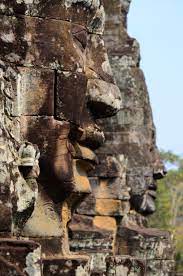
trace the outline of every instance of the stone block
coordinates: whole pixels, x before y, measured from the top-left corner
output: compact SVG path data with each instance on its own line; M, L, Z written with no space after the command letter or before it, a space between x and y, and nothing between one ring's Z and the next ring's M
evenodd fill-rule
M10 185L11 181L10 180L9 167L6 162L1 162L0 165L0 211L0 232L6 232L11 233L12 223L12 211L11 196Z
M12 64L8 62L3 62L1 59L0 64L0 73L1 87L1 91L2 95L1 96L1 105L2 115L6 110L6 114L10 115L7 117L15 116L19 116L20 114L19 109L20 107L18 101L18 87L19 71L16 65ZM8 118L5 117L7 127L13 128L8 125L12 123L8 122ZM3 96L6 95L6 97Z
M74 160L73 163L73 168L74 186L75 186L74 191L79 194L90 194L91 192L90 182L89 181L87 175L87 162L86 162L82 160Z
M62 1L58 0L50 1L40 0L36 2L35 1L29 2L24 1L20 2L16 1L12 1L0 0L0 14L13 15L24 15L37 17L54 19L68 21L86 26L89 25L95 15L97 7L91 9L84 4L86 3L76 3L76 0L71 6L71 1L63 0ZM82 1L77 1L80 2Z
M100 199L119 199L125 201L129 200L130 198L129 193L129 189L127 188L125 179L121 178L105 179L99 179L95 177L90 177L90 183L92 190L93 195L94 193L95 198Z
M129 275L136 276L145 276L150 274L146 274L146 264L145 260L131 257L131 256L126 255L123 256L107 257L106 260L107 268L106 272L106 276L125 276Z
M57 118L63 120L68 120L76 124L81 126L86 122L88 121L89 114L87 114L86 99L87 80L85 75L81 73L74 73L62 72L57 75L56 106L56 110L55 108Z
M58 69L68 71L74 71L79 68L83 68L83 52L74 40L72 32L74 25L66 21L42 19L33 17L18 17L4 16L0 15L0 42L1 52L0 56L2 60L15 63L21 65L35 66L53 69Z
M118 24L119 21L121 21L122 25L121 24L120 30L125 29L127 26L127 16L129 9L131 1L132 0L113 0L113 1L111 4L108 0L104 0L104 6L107 16L107 21L108 23L112 23L114 26ZM111 30L111 25L109 29L108 27L107 30Z
M70 129L70 125L69 123L64 121L60 122L54 119L53 116L21 116L21 134L22 138L29 141L34 144L37 144L41 153L42 158L47 155L48 156L53 156L56 152L56 144L58 140L61 141L62 145L60 154L61 155L67 154L68 151L67 146L67 142Z
M150 166L151 163L150 162L152 159L151 148L149 144L146 144L140 145L136 143L120 143L116 142L112 143L111 141L106 141L106 143L100 148L100 152L104 154L114 153L116 155L117 150L120 154L121 155L128 156L128 168L139 168L142 170L141 168Z
M109 257L109 253L93 253L95 254L90 254L91 258L91 276L101 276L105 275L106 271L106 259L108 255Z
M73 149L68 137L70 129L70 125L68 122L55 120L52 116L21 116L21 122L22 128L21 130L23 138L28 140L39 147L40 153L39 166L40 164L41 172L39 178L39 183L45 187L50 197L54 199L56 202L60 202L66 198L69 194L73 194L73 202L83 196L91 192L90 184L86 173L88 169L88 162L84 160L72 159L72 155L71 152ZM52 185L49 185L51 181Z
M115 217L119 217L123 216L128 213L130 209L130 205L128 201L123 201L115 199L108 199L94 198L96 197L92 194L86 197L86 198L80 205L77 209L78 214L89 215L109 216Z
M120 67L118 61L119 60L115 61L112 58L111 65L112 69L114 73L114 76L116 80L117 84L120 89L123 101L123 108L127 108L131 109L136 108L145 108L143 109L147 111L146 116L148 113L147 120L148 116L152 116L151 111L152 113L149 101L149 97L147 88L144 75L142 70L137 67L133 66L131 68L128 64L126 65L120 64Z
M72 161L71 154L69 150L70 144L68 141L68 136L70 129L70 123L63 121L61 122L56 120L51 116L21 116L21 134L24 139L29 141L38 146L40 151L40 156L39 163L41 171L39 178L39 182L43 184L50 196L56 200L56 202L60 202L67 197L68 193L71 193L75 188L73 181L73 166Z
M111 199L97 199L96 202L96 208L95 206L96 213L97 215L110 216L114 217L123 216L128 213L130 209L130 205L128 201L115 200Z
M43 275L48 276L56 275L71 276L90 276L90 262L89 257L80 255L73 255L75 256L61 257L57 257L53 258L49 257L42 260L43 268Z
M173 252L174 252L172 237L170 233L162 230L151 228L145 228L133 225L129 225L127 226L119 227L117 237L117 249L119 255L125 254L133 256L144 259L153 260L173 260L174 256Z
M156 275L157 276L174 276L176 275L175 268L175 261L173 260L147 260L146 266L147 274L148 276L152 276ZM177 275L179 275L178 273Z
M42 275L41 270L41 252L40 245L32 241L25 241L9 239L0 239L0 275L5 276L15 275L16 276L33 275L40 276Z
M112 2L110 2L106 0L104 0L104 4L106 15L105 35L105 38L107 46L110 49L111 44L112 46L112 42L114 46L115 45L120 43L122 38L124 35L123 23L121 11L121 1L119 0L115 0Z
M139 46L137 42L134 38L129 37L128 33L126 32L127 22L127 15L131 1L127 0L115 0L111 3L110 4L108 0L104 0L104 6L106 14L105 40L109 53L110 57L114 57L115 61L118 62L119 66L121 65L121 61L117 59L122 57L123 61L124 60L129 57L129 61L132 61L133 66L136 66L139 61Z
M93 194L89 194L91 195L87 195L87 196L80 204L77 208L76 211L78 214L85 215L93 216L96 215L95 207L96 205L96 199Z
M63 236L56 237L56 235L52 237L34 237L30 239L39 244L40 244L41 248L42 257L52 257L57 256L63 254L63 245L62 240L63 242ZM46 225L45 228L47 227Z
M40 115L54 116L54 79L55 81L54 71L50 70L38 69L22 67L18 67L19 72L19 76L17 82L17 90L19 89L18 93L19 100L18 104L19 104L20 115L24 115L28 116L37 115L42 116Z
M128 144L138 144L139 146L146 145L152 145L152 140L151 140L153 132L153 129L146 129L148 128L143 126L139 127L131 127L131 130L123 126L124 127L123 129L119 127L121 126L119 124L117 128L117 125L116 128L114 132L110 130L105 128L106 132L105 131L105 136L107 141L112 144L112 141L114 144L114 140L115 138L115 143L124 144L130 143Z
M104 127L107 134L111 133L111 135L116 135L120 134L120 132L126 132L132 136L135 131L141 136L143 135L146 130L147 133L147 126L145 130L144 128L145 116L144 109L142 108L122 108L117 114L117 115L107 119L98 121L100 125ZM119 137L117 136L115 141L118 141ZM120 138L123 139L123 137Z
M111 44L108 37L108 39L106 39L107 45L109 44L109 52L110 58L109 58L112 68L114 68L118 66L121 66L120 70L126 69L132 67L138 66L140 61L140 47L138 42L136 39L129 37L127 33L120 32L122 33L120 39L117 38L117 42L115 43L113 49ZM118 44L118 40L121 41L123 38L123 42ZM116 72L113 74L117 74L120 72Z
M97 154L99 161L97 165L93 170L89 172L89 176L93 177L108 178L114 178L121 177L123 170L123 169L120 163L115 156L110 156L103 154Z
M55 77L54 75L54 71L51 70L37 69L25 67L20 67L7 62L1 65L1 72L2 90L7 96L4 104L7 111L10 115L14 117L22 115L54 115L54 81Z
M120 92L117 86L115 86L115 80L114 80L109 61L106 49L103 39L103 37L95 34L89 34L88 39L86 51L86 56L87 60L86 61L86 72L88 79L92 80L90 84L89 83L89 88L93 85L99 86L98 85L99 78L101 81L100 86L104 85L104 89L106 87L105 82L112 84L114 86L110 86L113 93L119 95L120 97ZM101 82L104 81L104 83Z
M70 247L71 251L77 252L92 253L111 253L114 249L115 233L116 235L117 228L115 219L110 217L92 217L74 214L71 221L69 224L70 243Z

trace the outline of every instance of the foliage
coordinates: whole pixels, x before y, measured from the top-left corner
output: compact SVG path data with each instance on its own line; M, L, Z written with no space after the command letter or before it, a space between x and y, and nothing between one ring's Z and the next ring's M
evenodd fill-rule
M157 211L150 219L150 226L173 231L175 238L176 250L177 272L183 272L183 240L182 236L183 230L183 158L175 154L170 151L166 152L167 151L161 151L161 156L166 165L167 163L171 165L177 169L170 169L166 177L158 182L158 194L156 203Z

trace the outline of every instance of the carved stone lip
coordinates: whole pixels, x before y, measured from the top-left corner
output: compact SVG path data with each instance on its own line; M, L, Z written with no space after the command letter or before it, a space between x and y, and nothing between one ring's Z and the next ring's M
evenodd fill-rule
M76 142L80 145L84 147L92 150L92 151L96 149L102 145L105 141L105 137L104 133L97 124L90 123L88 126L84 127L80 127L73 125L72 126L70 134L70 138L73 143L77 143Z
M82 160L93 164L96 165L97 165L99 161L98 162L98 158L94 151L93 152L90 148L86 147L85 147L81 145L76 142L76 143L73 144L73 149L72 154L71 152L73 158L76 159Z
M151 190L147 190L143 197L143 200L142 200L138 209L139 212L146 216L147 215L153 214L154 213L156 209L155 204L155 200L154 196L150 195L149 192Z
M157 186L156 181L153 181L152 183L148 185L148 190L155 191L157 190Z
M78 140L79 144L83 146L92 150L94 150L101 146L105 141L105 137L104 133L99 127L91 125L84 129L83 132L82 136Z
M149 189L147 192L147 194L153 198L154 199L156 199L157 195L156 191L154 190Z

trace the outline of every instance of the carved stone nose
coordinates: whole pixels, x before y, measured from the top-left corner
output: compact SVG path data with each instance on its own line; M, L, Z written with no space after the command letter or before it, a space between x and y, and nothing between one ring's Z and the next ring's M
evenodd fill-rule
M167 171L165 167L161 167L163 168L156 169L154 170L153 177L156 181L157 180L164 178L167 173Z
M166 168L161 160L160 159L158 163L157 161L154 165L153 172L153 177L156 181L157 180L164 178L167 173L167 172Z
M167 170L162 160L161 159L160 154L157 148L155 148L154 155L153 170L153 177L156 181L157 180L161 179L165 177L167 173Z
M95 118L102 118L109 117L114 115L121 109L122 103L121 94L119 89L115 84L109 83L99 79L90 79L88 80L87 89L87 93L88 99L87 103L90 110L93 114Z

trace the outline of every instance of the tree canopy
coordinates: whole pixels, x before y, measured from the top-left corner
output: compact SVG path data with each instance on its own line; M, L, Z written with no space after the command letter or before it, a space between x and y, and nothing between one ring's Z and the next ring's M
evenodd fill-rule
M158 182L158 194L156 203L157 211L150 219L150 226L170 230L174 233L176 249L176 264L178 272L183 272L183 241L182 237L183 229L183 157L177 155L170 151L165 151L161 150L161 156L165 163L170 168L166 177Z

